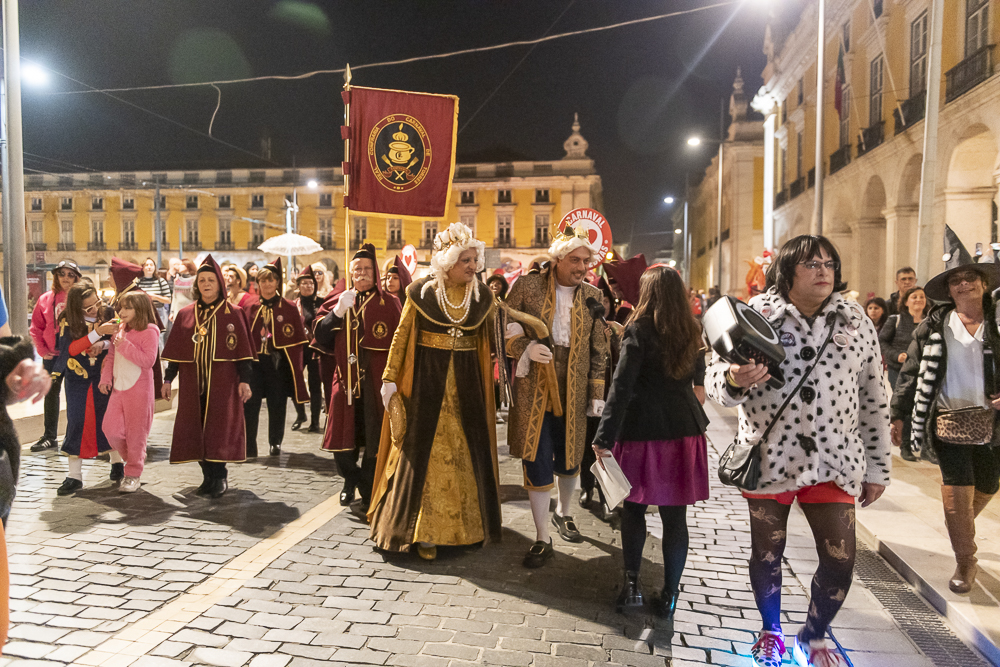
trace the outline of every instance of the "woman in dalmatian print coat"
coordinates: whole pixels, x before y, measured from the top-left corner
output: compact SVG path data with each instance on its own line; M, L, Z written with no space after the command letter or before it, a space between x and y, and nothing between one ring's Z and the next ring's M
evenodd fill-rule
M876 500L889 482L891 460L888 411L877 332L859 304L843 299L839 253L830 241L821 236L799 236L783 245L767 276L767 291L748 303L771 323L785 348L786 359L780 366L787 383L779 390L766 385L766 365L733 366L714 355L705 384L712 399L727 407L739 406L739 441L744 444L760 438L782 403L814 363L816 367L782 413L761 450L761 477L757 490L743 494L749 504L752 550L749 566L752 589L764 626L751 654L759 667L778 667L786 650L780 622L781 563L791 503L797 498L818 542L819 565L812 582L811 597L806 623L794 638L793 655L799 665L847 666L842 657L823 641L827 628L842 605L851 584L855 555L855 500L865 507ZM817 361L832 326L832 338Z

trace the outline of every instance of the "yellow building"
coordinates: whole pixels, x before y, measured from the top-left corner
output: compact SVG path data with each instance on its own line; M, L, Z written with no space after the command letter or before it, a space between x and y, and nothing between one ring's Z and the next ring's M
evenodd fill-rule
M440 227L459 220L469 225L487 245L487 268L496 268L508 260L529 262L548 247L552 227L570 210L581 207L602 208L602 183L592 160L585 154L588 146L575 119L572 132L564 144L565 156L560 160L457 164L450 205L444 222L352 216L350 234L345 236L345 214L342 204L343 175L340 168L174 171L27 175L25 188L29 273L42 271L63 259L75 259L88 274L105 280L112 255L140 263L147 257L156 257L156 217L159 208L163 265L170 256L199 259L211 252L218 261L239 263L268 259L256 246L286 230L286 201L294 198L298 205L294 230L319 242L325 250L298 261L323 261L333 268L343 264L346 248L356 248L364 238L393 255L406 244L417 246L420 260L429 260L431 242Z
M944 224L949 224L969 247L997 240L997 205L1000 176L1000 80L994 68L995 45L1000 38L1000 0L944 0L939 121L936 128L937 158L929 167L934 178L932 224L918 245L918 217L923 159L928 60L931 39L930 0L826 0L823 118L824 232L840 247L845 280L864 297L869 292L888 295L897 267L919 266L918 255L928 258L928 275L917 275L921 284L942 268L941 247ZM817 7L815 1L797 16L772 19L765 36L764 86L754 100L754 107L765 113L765 147L768 170L765 227L771 226L775 246L810 229L815 189ZM840 112L835 107L835 82L841 53L844 75Z

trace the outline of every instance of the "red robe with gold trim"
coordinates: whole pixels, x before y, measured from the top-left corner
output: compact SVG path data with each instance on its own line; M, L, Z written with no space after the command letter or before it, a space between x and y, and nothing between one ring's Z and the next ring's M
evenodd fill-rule
M269 338L269 347L274 349L273 353L282 353L286 355L291 369L295 388L294 401L299 404L308 403L309 397L303 373L303 355L304 347L309 341L302 320L301 313L295 304L287 299L281 297L273 309L273 331L269 330L261 314L263 307L262 302L255 301L244 308L249 322L251 340L255 353L260 354L264 351L264 338Z

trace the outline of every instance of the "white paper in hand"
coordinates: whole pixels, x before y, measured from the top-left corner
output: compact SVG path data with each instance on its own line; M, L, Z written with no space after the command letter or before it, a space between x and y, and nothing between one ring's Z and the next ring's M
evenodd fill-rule
M616 507L629 495L632 487L616 460L612 457L604 457L599 459L590 467L592 472L603 490L608 512L612 511ZM603 461L604 466L600 465Z

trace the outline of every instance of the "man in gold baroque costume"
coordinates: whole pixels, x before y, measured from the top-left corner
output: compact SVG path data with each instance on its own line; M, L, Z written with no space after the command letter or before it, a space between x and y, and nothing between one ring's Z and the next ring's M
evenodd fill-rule
M468 545L501 539L501 517L490 338L495 314L492 293L475 275L484 268L484 246L463 223L454 223L435 237L431 275L410 284L384 373L382 395L386 408L370 513L371 537L379 548L389 551L408 551L414 544L421 558L434 559L438 545ZM397 430L405 412L405 433Z
M515 360L514 399L510 413L508 439L511 455L522 459L524 477L536 530L536 541L525 556L524 565L530 568L540 567L554 555L549 532L549 507L552 486L557 487L557 506L551 520L564 540L572 542L583 541L568 511L579 485L580 468L586 441L586 416L599 416L603 408L606 357L608 346L603 324L592 317L587 305L588 297L601 301L601 291L583 281L596 252L585 237L567 229L565 234L558 235L550 247L551 264L536 274L525 275L517 280L505 301L510 308L539 318L549 327L550 335L545 341L530 340L519 323L509 323L505 334L507 354ZM552 383L558 384L558 393L551 387Z

